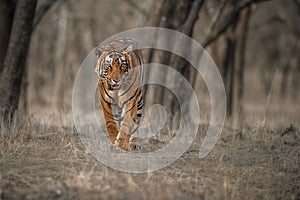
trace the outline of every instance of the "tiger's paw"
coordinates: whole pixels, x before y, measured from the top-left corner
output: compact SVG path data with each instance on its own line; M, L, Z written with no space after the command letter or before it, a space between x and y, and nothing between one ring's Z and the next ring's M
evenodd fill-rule
M116 139L118 134L118 128L115 126L108 126L108 131L109 139L111 143L111 144L115 144L116 143Z
M137 137L131 137L129 141L129 145L131 150L139 150L142 148L138 145L137 144Z
M129 138L130 140L130 135L125 133L126 132L120 131L119 135L118 136L117 141L118 147L126 151L127 151L130 149Z

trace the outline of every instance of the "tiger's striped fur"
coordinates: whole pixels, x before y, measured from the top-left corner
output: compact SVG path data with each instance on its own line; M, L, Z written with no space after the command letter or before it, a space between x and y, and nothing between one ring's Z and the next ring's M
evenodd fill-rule
M127 150L135 147L136 138L131 137L138 127L142 112L144 103L143 100L143 88L139 86L143 80L142 64L143 64L141 51L138 48L137 42L131 39L121 39L117 40L113 40L106 44L96 48L97 61L95 70L98 75L98 86L100 90L101 100L102 107L110 142L113 144L117 144L122 149Z

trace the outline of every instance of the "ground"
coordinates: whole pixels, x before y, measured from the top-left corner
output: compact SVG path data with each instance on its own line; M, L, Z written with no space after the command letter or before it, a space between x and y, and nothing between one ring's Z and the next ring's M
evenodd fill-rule
M53 127L45 129L37 128L35 130L16 127L11 130L2 131L0 143L0 199L300 199L300 142L299 131L292 124L285 127L274 129L266 127L245 127L239 130L232 130L228 128L224 128L222 135L217 144L207 157L198 159L198 153L202 138L197 138L188 150L175 162L164 169L149 173L139 174L132 174L120 172L105 166L90 155L81 144L75 129L63 127ZM203 127L199 129L199 135L207 129ZM42 133L38 130L49 131Z

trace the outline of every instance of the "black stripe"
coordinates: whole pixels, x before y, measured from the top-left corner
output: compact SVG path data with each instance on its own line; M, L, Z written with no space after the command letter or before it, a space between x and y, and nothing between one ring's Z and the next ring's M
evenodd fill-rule
M137 94L137 93L140 94L141 91L138 89L137 90L133 96L132 96L122 104L122 107L128 102L134 98ZM138 93L138 92L139 92L139 93Z
M123 109L118 107L118 114L121 115L122 111L122 110Z
M143 108L144 104L140 105L139 105L137 109L140 110Z
M138 100L138 105L142 103L143 103L143 98L142 95L139 101Z
M137 131L138 127L137 127L132 131L131 135L132 135Z
M106 90L104 83L102 81L103 88L107 96L111 99L113 99L108 93Z
M108 117L114 118L112 114L108 111L104 109L103 109L105 113L106 113L110 116Z
M125 112L124 117L126 114L127 113L134 109L135 105L133 105L130 109Z
M115 121L107 121L106 124L109 125L107 124L111 123L115 124Z
M120 114L117 114L112 116L115 118L117 118L121 117Z
M116 106L117 106L117 105L107 101L106 100L101 94L101 97L105 103L111 106L111 105Z
M101 96L102 100L107 104L110 105L113 104L107 101L106 100L103 96L102 94Z
M122 120L123 122L124 117L122 117L118 119L114 119L120 123Z

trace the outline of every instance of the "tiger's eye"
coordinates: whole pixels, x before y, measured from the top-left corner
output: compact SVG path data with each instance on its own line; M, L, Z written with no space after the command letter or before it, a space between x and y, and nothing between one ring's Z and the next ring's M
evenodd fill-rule
M112 66L110 65L104 65L104 69L107 70Z
M120 68L126 72L128 70L128 66L126 64L122 64L121 66L122 67Z

